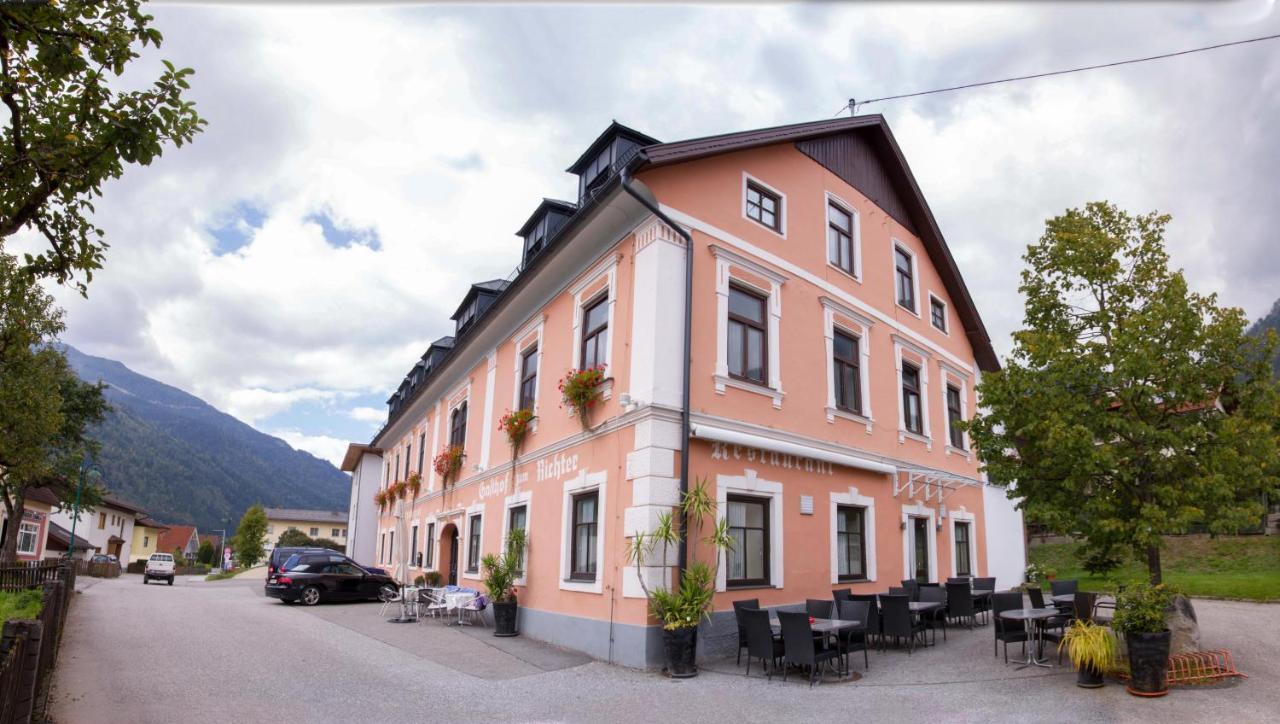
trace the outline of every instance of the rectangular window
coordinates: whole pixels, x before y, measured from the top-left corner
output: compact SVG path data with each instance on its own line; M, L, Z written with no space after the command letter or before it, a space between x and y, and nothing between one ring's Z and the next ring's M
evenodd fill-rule
M465 443L467 420L467 402L463 402L451 412L450 421L449 443L451 446L464 447Z
M538 370L538 348L535 346L522 353L519 398L519 409L533 411L536 399L536 390Z
M425 444L425 432L421 432L419 438L419 452L417 466L418 471L420 475L424 472L423 464L424 466Z
M746 216L775 231L781 232L781 201L779 196L771 192L754 182L748 180L746 192Z
M482 514L475 514L470 517L468 529L468 544L467 565L466 569L468 573L478 573L481 554Z
M947 332L946 317L946 307L944 303L935 297L930 297L930 318L933 326L943 332Z
M607 296L603 296L597 301L584 308L582 323L583 330L581 347L580 370L604 365L607 359L608 331L608 315Z
M386 562L386 535L384 532L380 537L379 562Z
M727 584L731 586L768 585L770 581L769 520L769 499L729 495L727 499L727 511L728 531L735 544L727 554Z
M970 557L970 524L966 522L956 522L954 526L956 569L955 576L972 576L973 572Z
M960 389L952 385L947 385L946 395L949 443L953 448L964 449L964 438L963 433L958 427L956 423L962 421Z
M838 267L848 273L856 276L853 242L853 218L851 214L833 202L828 202L828 259L830 264Z
M766 361L767 337L766 314L766 299L732 285L729 289L727 339L728 372L733 377L765 385L767 369Z
M413 525L411 528L411 540L410 565L417 565L418 545L419 538L418 537L418 525Z
M900 247L895 247L895 271L897 304L914 312L916 310L912 256Z
M837 532L838 572L839 580L862 580L866 578L865 541L865 510L860 507L842 505L837 507Z
M861 389L859 362L859 339L836 330L833 335L833 361L835 396L836 406L840 409L855 413L861 414Z
M394 546L395 532L391 531L388 535L389 535L388 542L388 562L394 561Z
M425 567L431 567L434 565L434 551L435 523L429 523L426 528L425 555Z
M274 526L270 525L268 526L267 527L267 533L269 534L273 534L274 530Z
M144 535L144 543L143 547L145 548L149 547L149 536Z
M527 506L521 505L509 509L508 534L516 530L525 530L527 523ZM516 572L518 577L523 577L524 561L522 560L519 568Z
M99 516L98 528L103 530L106 526L106 513L100 513Z
M412 458L412 450L413 448L412 443L409 443L406 448L405 458L404 479L407 479L410 473L410 466Z
M27 522L22 522L18 531L17 552L22 554L35 555L37 546L39 529L38 524Z
M923 434L922 421L919 369L911 365L904 363L902 367L902 397L904 426L907 431L917 434Z
M570 579L580 581L595 581L597 566L597 541L598 491L592 491L574 496L572 503L572 514L571 564Z

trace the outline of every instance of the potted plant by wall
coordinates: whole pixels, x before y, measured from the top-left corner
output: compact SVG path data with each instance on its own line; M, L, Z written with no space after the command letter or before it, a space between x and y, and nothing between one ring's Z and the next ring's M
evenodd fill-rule
M526 546L525 529L516 528L509 533L502 554L498 555L491 553L484 556L481 563L484 573L484 584L493 603L494 625L494 636L508 637L517 635L517 619L518 605L515 584L524 565L524 554Z
M422 576L426 585L432 587L439 587L443 580L442 574L438 571L432 570L434 571L426 571Z
M1067 628L1059 645L1060 650L1065 647L1069 658L1077 670L1077 686L1084 688L1098 688L1104 686L1103 675L1112 669L1116 663L1117 643L1110 629L1090 621L1076 620Z
M416 500L420 492L422 484L421 477L418 472L412 472L406 480L406 488L409 494L410 499Z
M569 407L578 419L584 431L591 429L589 416L591 409L601 401L603 394L601 388L604 378L603 367L598 366L579 370L569 370L558 384L562 397L562 405Z
M535 417L530 409L519 409L514 411L507 411L501 418L499 422L499 430L505 433L511 448L513 461L517 458L530 431L531 424Z
M1143 583L1128 586L1117 594L1116 609L1112 624L1114 630L1125 637L1130 669L1130 683L1127 689L1133 695L1154 697L1166 695L1170 634L1164 619L1173 594L1163 585Z
M374 501L380 512L385 510L388 500L387 490L378 490L374 496Z
M445 488L452 479L456 482L455 478L461 470L465 454L461 445L449 445L433 459L433 468L440 477Z
M727 519L716 522L707 536L701 536L705 521L715 518L716 504L707 488L705 479L699 479L691 489L684 494L678 507L691 530L690 543L703 543L712 546L715 565L697 559L697 545L690 545L687 565L674 586L669 588L670 579L666 571L670 549L680 544L685 535L672 513L663 513L652 532L635 531L628 545L628 558L634 565L640 582L648 600L650 612L662 624L666 671L674 678L687 678L697 675L696 660L697 628L702 618L708 618L712 607L721 552L732 549L733 542L728 532ZM664 572L662 586L651 588L642 568L655 565ZM660 549L661 557L654 561L653 556Z

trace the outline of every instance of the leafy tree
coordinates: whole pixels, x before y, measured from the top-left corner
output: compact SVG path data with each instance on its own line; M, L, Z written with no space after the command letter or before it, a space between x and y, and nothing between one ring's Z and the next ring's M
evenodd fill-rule
M9 521L22 519L26 490L46 485L69 507L74 500L82 461L96 450L96 444L86 434L87 427L101 420L108 409L99 385L82 382L69 367L64 354L55 345L57 336L63 329L62 312L30 276L22 272L14 258L0 253L0 498ZM16 556L17 526L10 526L0 545L0 561L13 561ZM81 500L82 508L95 504L101 495L95 485L86 485Z
M158 79L144 90L121 91L118 78L138 55L135 48L161 44L162 35L149 25L153 18L141 11L141 0L63 0L0 5L0 99L10 115L0 140L0 240L28 227L45 238L47 249L26 259L26 271L65 283L83 271L85 280L74 284L81 294L102 262L106 245L102 230L92 224L93 200L102 194L102 182L121 177L125 164L147 165L160 155L166 142L179 146L191 140L204 124L191 102L182 100L192 69L177 69L167 61Z
M309 545L316 547L323 548L339 552L344 552L346 547L328 538L316 538L311 540Z
M1014 334L1014 352L1002 371L985 376L979 388L985 410L970 423L971 436L993 482L1017 485L1010 493L1028 515L1055 531L1082 538L1087 559L1102 567L1127 546L1146 559L1151 583L1161 582L1161 537L1201 523L1212 532L1230 533L1259 522L1263 493L1277 489L1280 461L1277 448L1278 395L1270 365L1276 343L1274 334L1262 339L1246 335L1242 310L1218 306L1216 296L1191 293L1181 271L1170 271L1162 237L1170 217L1152 213L1135 217L1106 202L1096 202L1047 221L1044 235L1027 249L1020 288L1026 299L1024 328Z
M233 538L232 546L236 560L241 568L252 568L265 556L264 538L266 534L267 520L263 506L258 504L249 508L242 517Z
M284 531L277 540L276 547L308 547L313 545L313 541L307 534L300 530L295 528L291 528Z
M210 564L214 561L215 553L214 546L210 541L206 540L201 542L197 552L197 561L203 564Z

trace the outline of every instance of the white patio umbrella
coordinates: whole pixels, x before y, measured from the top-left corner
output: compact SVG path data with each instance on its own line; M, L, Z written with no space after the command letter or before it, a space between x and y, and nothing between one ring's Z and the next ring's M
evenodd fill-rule
M408 605L405 599L404 590L410 574L409 568L410 564L408 552L410 545L408 538L408 525L405 499L399 499L396 504L396 536L400 543L397 552L397 559L393 573L400 587L400 616L390 621L402 623L415 621L408 614Z

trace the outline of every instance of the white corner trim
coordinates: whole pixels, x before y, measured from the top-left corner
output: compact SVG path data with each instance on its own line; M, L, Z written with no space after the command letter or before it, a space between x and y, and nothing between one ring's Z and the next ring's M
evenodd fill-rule
M780 285L786 282L790 277L725 247L713 243L709 248L717 260L724 259L730 265L747 271L768 280L776 285ZM768 290L760 290L767 293Z
M918 501L912 504L903 504L901 514L903 553L903 571L904 579L914 577L914 567L912 566L913 548L911 539L913 530L912 518L927 518L928 520L929 577L930 581L938 581L937 572L937 521L935 508L925 506Z
M788 205L787 198L785 193L743 170L742 174L741 197L741 214L743 219L749 222L785 239L787 238ZM748 181L755 184L777 196L779 207L776 211L778 219L778 231L748 216L747 211L747 197Z
M497 351L495 348L488 356L486 362L485 401L483 413L483 424L481 434L481 447L478 465L478 469L482 471L490 466L491 437L494 427L495 389L497 366Z
M589 473L581 469L577 475L564 481L563 488L562 526L559 583L559 588L563 590L599 594L603 593L603 580L605 575L604 560L604 544L607 534L607 524L609 517L606 513L607 493L607 470ZM572 503L574 495L592 490L598 490L597 509L597 566L595 581L577 581L569 580L572 563L572 524L573 518Z
M860 495L856 487L850 486L846 492L830 492L830 556L831 584L873 582L877 580L876 525L875 524L875 501L873 497ZM840 505L855 506L864 508L863 536L865 549L864 556L866 560L866 581L841 581L839 577L838 525L837 512Z
M743 476L717 475L716 491L717 501L716 515L717 525L727 515L727 496L732 492L770 499L769 521L770 535L769 545L770 575L769 588L784 588L784 526L783 483L759 479L754 469L744 469ZM717 569L716 591L727 591L727 553L722 551Z

